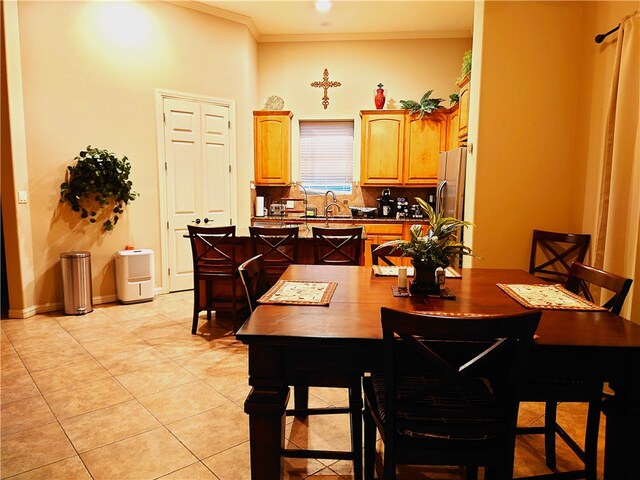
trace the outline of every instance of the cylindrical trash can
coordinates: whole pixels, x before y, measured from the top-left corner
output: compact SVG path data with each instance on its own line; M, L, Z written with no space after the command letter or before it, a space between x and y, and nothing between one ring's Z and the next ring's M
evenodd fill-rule
M66 252L61 254L61 264L64 305L64 313L70 315L79 315L89 313L93 310L92 295L91 256L89 252Z

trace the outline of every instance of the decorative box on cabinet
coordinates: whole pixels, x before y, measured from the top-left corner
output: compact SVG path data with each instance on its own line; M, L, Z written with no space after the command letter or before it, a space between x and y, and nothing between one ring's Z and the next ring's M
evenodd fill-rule
M293 115L290 111L254 111L254 147L255 185L285 185L290 183L291 173L291 119Z

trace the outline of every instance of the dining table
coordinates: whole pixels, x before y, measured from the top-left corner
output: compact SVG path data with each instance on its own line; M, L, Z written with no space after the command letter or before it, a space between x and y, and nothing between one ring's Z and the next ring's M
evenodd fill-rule
M311 372L366 374L382 370L382 334L380 311L383 306L400 310L465 317L487 314L510 314L522 312L528 309L497 285L528 285L545 283L524 270L475 268L460 269L460 278L447 278L445 282L447 296L395 296L393 287L398 285L398 276L377 276L370 266L290 265L281 278L283 282L331 283L331 298L322 304L270 301L257 307L235 336L248 346L250 391L243 407L249 417L251 472L252 480L282 478L283 466L281 454L284 446L285 411L289 396L289 378ZM544 308L527 368L527 376L553 375L562 380L580 379L607 382L614 393L604 400L603 411L606 415L604 477L608 480L636 479L638 474L634 459L640 449L640 325L606 311L571 310L556 308Z

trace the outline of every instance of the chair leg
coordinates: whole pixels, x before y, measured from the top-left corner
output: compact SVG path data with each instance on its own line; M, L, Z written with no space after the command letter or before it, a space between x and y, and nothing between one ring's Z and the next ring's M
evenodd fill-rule
M465 468L465 480L477 480L478 478L478 467L476 466L468 466L466 467Z
M384 451L383 480L396 480L396 469L395 460L393 452L393 448L388 442L385 446Z
M374 480L375 462L376 438L376 427L369 411L365 408L363 415L364 427L364 470L365 480Z
M294 388L294 407L296 410L301 409L307 409L308 407L309 389L308 385L296 385ZM301 415L296 415L296 418L304 418L308 415L299 414Z
M362 417L363 406L360 382L358 377L357 383L349 389L349 405L351 425L351 443L353 455L354 475L354 480L362 480L363 471L362 470L363 461L362 454L362 429L363 415Z
M555 444L556 428L556 422L557 402L546 402L545 407L545 434L544 432L545 440L545 454L546 464L548 468L553 469L556 467L556 448Z
M199 321L199 294L198 281L197 278L194 282L194 304L193 313L192 328L192 332L191 330L192 335L197 333L197 329Z
M585 456L585 474L586 480L596 480L597 476L597 450L601 402L600 401L589 402L585 438L585 446L584 450Z

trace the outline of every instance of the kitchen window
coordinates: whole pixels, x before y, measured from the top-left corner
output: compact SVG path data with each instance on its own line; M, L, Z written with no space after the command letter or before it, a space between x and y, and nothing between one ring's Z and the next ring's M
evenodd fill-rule
M300 146L299 151L300 173L300 180L309 193L323 193L330 189L336 193L350 194L353 180L353 151L354 121L300 121Z

